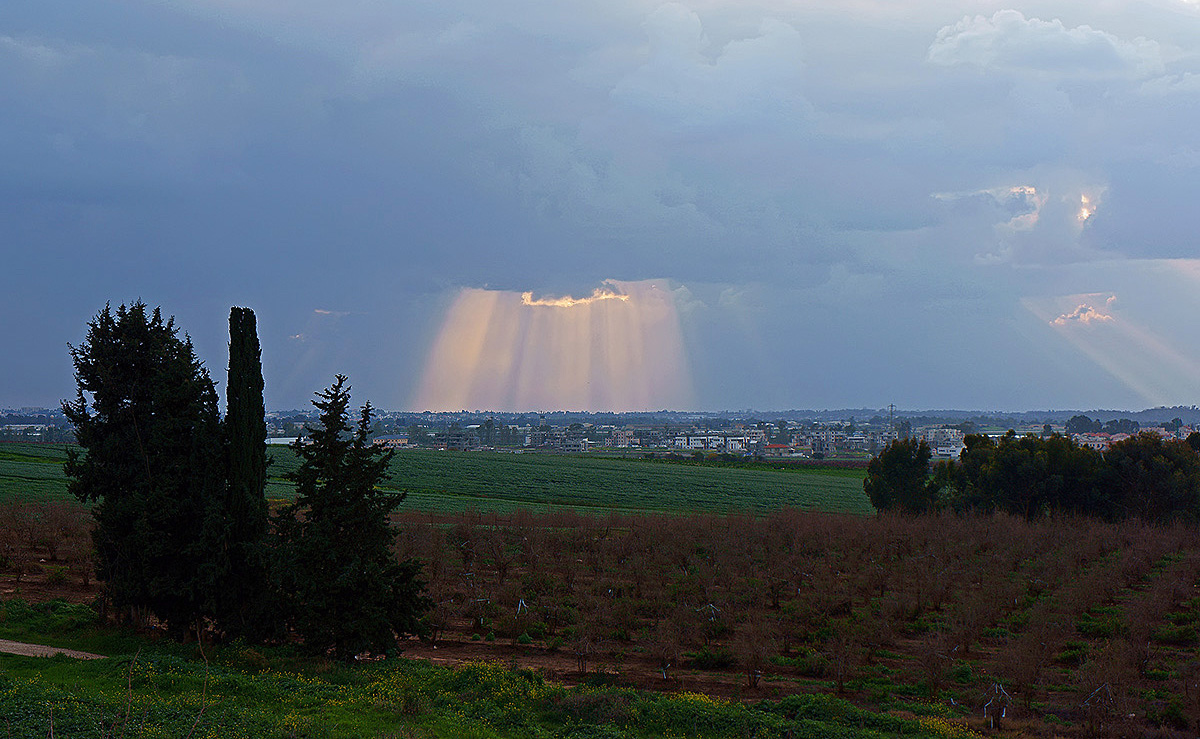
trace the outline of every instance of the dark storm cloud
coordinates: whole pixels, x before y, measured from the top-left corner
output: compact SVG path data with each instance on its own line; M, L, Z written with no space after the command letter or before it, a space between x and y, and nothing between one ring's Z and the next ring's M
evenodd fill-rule
M1135 404L1145 395L1086 350L1066 345L1022 300L1119 291L1130 317L1155 315L1157 335L1189 352L1190 329L1160 306L1166 260L1190 259L1200 211L1191 206L1200 160L1193 129L1200 103L1200 21L1194 3L1041 3L1017 10L991 2L774 2L438 3L307 2L49 3L15 0L0 22L0 237L18 280L3 294L4 346L0 404L48 403L71 392L64 342L79 340L85 320L106 302L142 298L178 315L219 377L227 306L246 303L259 310L272 404L299 406L336 371L349 372L360 392L386 408L406 402L444 312L462 287L586 295L605 279L671 278L695 369L700 406L913 404L1006 406ZM1049 359L1077 373L1068 379L1004 370ZM940 366L951 368L935 388L926 378ZM953 357L937 337L953 331Z

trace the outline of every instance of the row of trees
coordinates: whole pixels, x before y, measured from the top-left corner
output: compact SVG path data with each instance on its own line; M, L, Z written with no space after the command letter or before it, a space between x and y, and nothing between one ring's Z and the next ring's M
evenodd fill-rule
M703 690L721 680L708 671L738 667L748 688L769 674L768 689L800 693L834 687L859 702L878 702L880 690L971 705L974 715L1005 708L995 691L1001 685L1012 697L1005 717L1027 722L1047 713L1082 724L1096 710L1100 721L1129 720L1124 736L1146 736L1174 696L1195 695L1198 600L1193 600L1200 562L1194 527L1067 516L1029 521L1011 515L833 516L785 509L765 516L582 515L571 512L409 514L398 541L404 555L424 559L435 604L428 617L447 657L473 633L562 652L581 673L590 665L634 676L654 673L674 689ZM1200 704L1194 696L1179 707L1191 722L1200 716ZM1105 685L1112 698L1100 705L1088 699ZM1065 731L1060 726L1040 728L1047 735ZM1101 736L1094 727L1078 735Z
M1069 435L1083 433L1100 433L1117 434L1122 433L1130 435L1138 433L1141 425L1136 421L1127 418L1113 419L1105 423L1098 419L1092 419L1085 415L1075 415L1065 423L1065 433ZM1182 424L1181 419L1175 418L1165 426L1172 430L1177 430Z
M388 516L404 496L376 489L391 455L367 442L372 412L367 403L355 428L349 424L349 388L343 375L318 396L319 424L296 449L304 462L292 475L299 493L295 502L271 517L265 497L266 470L263 383L255 316L249 308L231 308L227 408L222 420L215 386L187 336L180 338L174 321L138 302L115 310L107 306L90 322L84 343L71 349L77 379L77 399L62 406L85 453L72 452L66 465L70 493L93 506L96 567L107 604L135 618L153 615L177 636L207 628L224 637L264 640L294 629L310 648L348 657L365 650L387 652L399 634L412 632L424 604L415 564L394 562Z
M1167 440L1148 432L1115 443L1105 452L1078 445L1065 436L1018 436L1012 431L997 440L981 435L968 435L960 459L938 462L930 472L931 450L923 440L896 440L871 461L863 487L875 508L917 513L940 508L981 511L1003 511L1030 519L1051 513L1079 513L1114 520L1133 516L1147 521L1200 520L1200 433L1194 433L1185 441Z

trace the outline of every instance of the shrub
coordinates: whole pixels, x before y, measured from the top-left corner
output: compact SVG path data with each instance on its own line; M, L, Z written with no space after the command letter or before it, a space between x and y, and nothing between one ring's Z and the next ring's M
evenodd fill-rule
M1165 625L1154 632L1153 636L1154 640L1162 643L1180 646L1190 646L1196 644L1199 639L1195 625L1188 624L1186 625Z
M1125 631L1124 625L1121 620L1121 615L1119 609L1112 607L1099 607L1092 609L1080 616L1076 624L1077 631L1083 636L1093 638L1109 638Z
M1086 660L1088 652L1088 643L1081 641L1068 641L1063 645L1063 649L1054 656L1054 661L1059 664L1079 666L1083 664Z
M548 702L550 710L571 721L587 724L624 724L630 722L632 698L628 692L605 689L576 689L554 697Z
M731 668L735 662L733 655L728 650L722 649L712 650L706 647L697 652L685 654L689 664L692 668L710 670Z

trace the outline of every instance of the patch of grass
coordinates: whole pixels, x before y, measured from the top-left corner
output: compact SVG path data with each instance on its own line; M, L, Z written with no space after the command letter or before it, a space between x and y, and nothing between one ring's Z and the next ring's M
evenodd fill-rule
M756 467L685 464L597 455L521 454L490 452L463 453L420 449L401 451L392 460L390 487L408 492L405 508L438 512L455 512L470 508L482 511L510 512L522 507L542 510L716 512L744 510L764 513L790 507L816 511L873 514L861 485L866 470L813 467ZM67 445L0 443L0 502L19 496L32 500L68 498L64 472ZM266 496L274 501L294 498L294 487L285 477L300 464L289 447L269 446L267 452L271 460Z
M1152 637L1156 642L1179 646L1191 646L1200 642L1200 636L1194 623L1188 623L1183 625L1171 624L1164 625L1153 632Z
M518 508L594 510L648 510L681 512L772 511L787 507L833 512L868 514L874 512L861 488L864 471L820 468L760 469L683 464L592 455L527 454L406 450L394 456L390 470L395 487L409 492L406 508L450 512L468 508L505 512ZM271 462L269 496L289 497L285 475L298 464L293 452L285 447L268 448Z
M1082 636L1090 638L1108 638L1125 633L1126 629L1120 608L1115 606L1097 606L1090 609L1078 618L1076 625L1078 633Z
M1061 651L1054 656L1054 662L1065 665L1077 666L1081 665L1086 661L1088 653L1088 643L1083 641L1066 641Z
M15 442L2 442L0 446L0 501L6 501L18 497L33 501L50 500L63 500L69 498L63 466L66 460L66 444L35 444Z
M833 697L799 696L752 705L691 693L659 696L607 685L565 688L530 670L515 671L493 663L471 663L448 669L417 661L395 660L349 667L310 662L296 666L289 658L264 649L267 666L251 672L213 658L206 663L156 651L150 644L134 654L98 661L0 656L0 711L12 736L51 736L77 737L139 736L260 737L267 739L413 736L496 737L568 737L602 739L644 739L661 736L691 736L700 739L751 736L830 737L957 736L944 727L867 711Z

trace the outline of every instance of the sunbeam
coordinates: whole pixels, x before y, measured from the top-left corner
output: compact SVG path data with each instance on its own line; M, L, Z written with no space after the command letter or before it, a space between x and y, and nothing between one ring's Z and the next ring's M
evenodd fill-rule
M498 411L555 408L594 411L622 411L689 407L692 401L692 384L673 294L664 280L625 282L610 280L587 297L533 297L533 293L463 288L448 311L431 351L412 408L435 410L485 409Z

